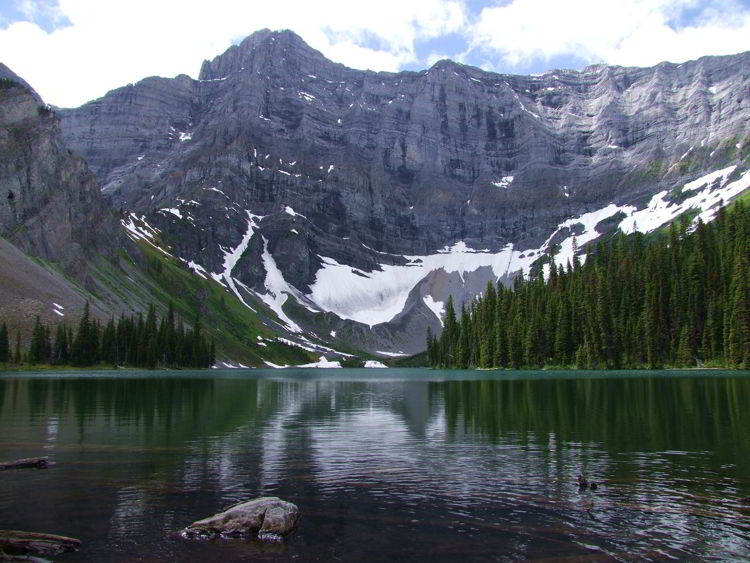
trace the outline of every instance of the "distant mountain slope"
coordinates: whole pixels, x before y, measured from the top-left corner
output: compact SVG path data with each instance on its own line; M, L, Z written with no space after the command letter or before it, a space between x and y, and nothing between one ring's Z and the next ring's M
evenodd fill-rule
M580 71L558 70L539 76L498 75L444 60L422 72L382 73L354 70L329 61L293 33L261 31L202 66L200 77L152 78L116 90L79 108L61 111L64 137L91 165L115 206L139 219L142 229L158 229L160 239L198 275L215 279L241 300L261 300L274 310L287 329L376 352L409 353L423 349L425 328L440 331L440 313L449 293L464 301L479 293L490 279L507 279L531 268L541 255L552 252L563 262L571 255L574 234L580 246L608 229L652 229L694 205L702 211L747 189L750 141L750 53L644 68L593 66Z

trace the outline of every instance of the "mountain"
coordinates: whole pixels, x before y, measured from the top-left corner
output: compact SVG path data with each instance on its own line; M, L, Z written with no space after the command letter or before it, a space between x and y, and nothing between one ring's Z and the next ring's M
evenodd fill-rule
M329 61L292 32L257 32L201 67L199 79L153 77L118 89L78 108L59 110L66 144L85 158L134 240L158 234L159 244L200 277L214 280L250 308L265 302L286 332L384 354L412 353L423 349L426 326L439 333L440 315L449 294L463 302L482 291L488 280L510 281L517 273L534 271L548 255L561 264L579 247L612 229L650 231L686 212L709 220L716 208L750 186L750 53L644 68L595 65L581 71L555 70L540 76L499 75L444 60L421 72L381 73L351 69Z
M86 264L96 262L116 262L115 248L126 239L118 227L116 219L102 196L96 179L80 156L75 155L66 147L61 135L59 119L29 85L5 66L0 64L0 233L0 279L2 286L0 317L9 321L11 329L27 328L37 314L49 322L59 320L68 312L82 310L86 299L84 293L100 293L101 285ZM100 316L104 315L101 303L94 303L94 310Z
M129 239L122 214L111 209L86 161L70 149L63 138L58 113L45 103L29 85L0 63L0 324L7 324L13 342L18 334L23 348L27 348L37 315L47 325L67 324L71 328L75 328L87 301L95 319L104 324L111 317L146 311L152 303L163 316L171 304L188 326L192 326L197 316L202 318L205 334L216 340L221 360L255 365L309 362L318 358L322 349L307 344L303 350L275 339L279 335L263 323L271 323L264 314L224 298L225 294L214 282L202 279L185 270L177 259L158 246L158 231L148 231L136 240Z
M2 90L2 104L0 108L0 122L4 128L0 142L0 192L3 196L0 205L0 224L10 240L29 254L58 261L69 267L87 255L109 253L114 246L109 242L121 235L109 207L100 195L95 176L88 169L84 160L67 149L62 138L59 121L52 109L45 105L33 90L4 65L0 64L0 86Z

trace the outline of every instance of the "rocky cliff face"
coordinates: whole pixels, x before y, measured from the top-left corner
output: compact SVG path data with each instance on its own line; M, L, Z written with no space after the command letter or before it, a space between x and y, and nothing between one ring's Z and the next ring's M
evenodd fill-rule
M85 273L78 267L83 259L94 254L110 254L118 237L117 221L99 192L96 177L89 170L84 160L67 149L61 134L59 118L26 83L0 63L0 209L0 233L28 254L56 262L80 281L84 281Z
M72 153L65 145L60 128L60 122L53 109L47 106L30 86L0 63L0 319L6 323L14 339L17 332L26 347L34 321L38 315L46 323L74 322L87 301L91 301L91 313L101 320L112 314L131 309L135 304L113 294L92 271L104 263L115 269L115 252L121 242L127 242L114 215L101 194L96 178L81 157Z
M449 293L465 298L481 290L487 280L509 279L518 271L528 271L541 255L570 251L572 234L589 241L607 227L636 228L637 213L662 209L652 198L663 191L675 210L688 199L684 185L713 171L725 172L708 182L702 208L720 188L745 189L750 127L750 53L647 68L592 66L581 72L557 70L538 76L498 75L443 60L424 72L380 73L355 70L330 62L292 33L262 31L202 66L199 80L150 78L114 91L79 108L61 111L64 137L87 160L114 204L130 213L130 229L157 228L164 243L199 275L210 275L243 300L262 300L275 310L286 327L374 350L413 352L423 347L425 325L439 331L439 310Z

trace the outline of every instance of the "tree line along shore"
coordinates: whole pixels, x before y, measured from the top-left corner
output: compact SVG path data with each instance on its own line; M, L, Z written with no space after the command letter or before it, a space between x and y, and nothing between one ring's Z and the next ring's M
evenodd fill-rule
M619 233L588 248L583 265L577 255L565 267L555 266L552 253L546 258L548 275L543 276L540 269L527 278L517 277L511 288L490 284L482 295L456 312L452 298L447 303L443 330L439 338L427 333L428 365L441 368L512 368L573 367L587 369L658 369L670 367L719 367L750 370L750 209L738 201L729 208L719 209L717 218L708 224L684 216L662 232L646 236L638 232L628 236Z
M120 366L153 369L161 367L178 368L182 367L207 368L215 363L215 343L203 334L200 318L196 317L192 327L186 327L182 319L176 316L171 302L166 316L159 318L154 305L150 305L146 314L121 315L118 319L112 318L103 326L90 316L88 301L75 329L65 324L58 324L54 331L37 316L28 348L21 348L21 332L17 332L13 346L6 323L0 324L0 365L4 364L8 367L35 366L70 366L79 367L102 366Z

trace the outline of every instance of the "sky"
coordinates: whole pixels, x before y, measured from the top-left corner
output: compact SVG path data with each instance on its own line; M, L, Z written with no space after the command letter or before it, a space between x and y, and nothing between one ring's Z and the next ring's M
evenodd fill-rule
M110 90L152 75L172 77L182 73L196 78L202 61L216 56L258 29L291 29L330 59L354 68L383 71L422 70L444 57L499 73L535 74L556 68L581 69L589 64L602 63L632 66L650 66L665 60L678 63L708 55L732 54L750 50L750 0L379 0L373 3L348 0L210 0L0 0L0 61L32 85L48 104L71 108L101 96Z

